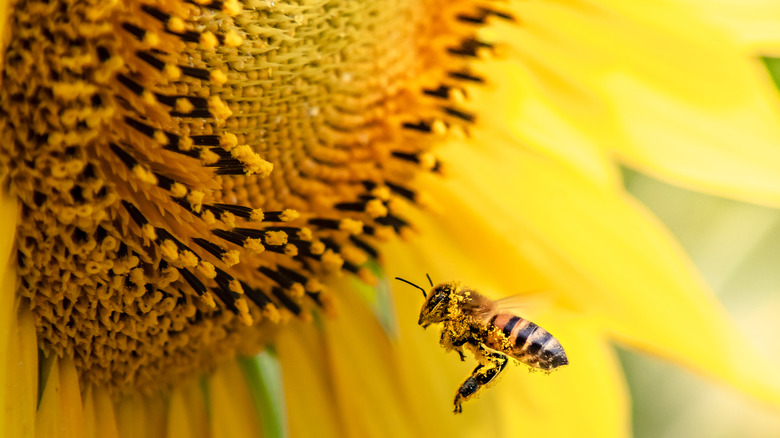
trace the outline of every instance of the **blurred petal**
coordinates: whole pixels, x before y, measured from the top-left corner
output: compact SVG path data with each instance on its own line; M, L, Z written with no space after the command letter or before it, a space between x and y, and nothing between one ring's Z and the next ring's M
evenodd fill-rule
M171 393L168 417L167 438L205 438L209 436L208 431L208 419L202 393L197 380L189 384L182 385L173 389Z
M443 215L458 219L434 221L446 236L470 236L446 248L447 259L441 257L442 251L422 244L417 250L429 257L449 260L471 256L472 268L458 272L471 273L482 270L491 271L490 286L506 294L540 287L540 274L554 289L562 303L576 311L594 315L619 339L636 347L687 365L707 375L717 377L759 398L780 406L780 383L777 375L759 353L750 349L744 338L723 311L666 231L637 203L620 191L605 189L549 160L501 145L491 138L477 138L475 144L454 144L444 157L458 179L433 181ZM526 281L523 265L531 266L539 272ZM745 367L745 357L750 357L751 367ZM434 224L422 231L429 234ZM422 217L415 223L425 223Z
M0 218L0 292L0 358L0 436L17 437L32 437L34 433L35 413L38 401L38 354L36 332L32 313L25 307L19 307L17 298L13 292L17 285L15 252L13 248L13 231L16 225L16 214L3 214ZM8 195L4 190L0 190L0 212L16 212L17 206L15 198Z
M261 436L256 410L252 396L248 389L244 375L237 361L230 361L220 366L213 374L208 377L208 382L211 432L214 438L248 438Z
M546 113L563 120L563 132L572 132L571 125L582 133L567 136L571 142L585 136L589 141L580 141L586 150L596 145L646 173L695 189L769 205L780 206L780 107L759 62L748 57L726 32L694 16L688 8L667 2L651 7L637 7L636 2L610 1L604 2L521 2L517 7L523 26L497 24L494 31L510 42L514 60L486 64L486 70L504 67L507 74L494 80L498 94L485 102L508 101L496 114L510 116L510 130L527 146L537 146L545 136L553 143L563 139L555 124L537 123ZM593 160L583 160L582 169L595 169ZM580 153L566 154L573 160L580 158Z
M70 437L79 437L84 435L84 415L77 372L71 358L58 359L55 355L45 360L42 380L44 386L36 417L35 436L43 438Z
M85 437L92 438L118 438L119 434L114 413L114 405L105 388L92 386L86 391L84 403L85 423Z

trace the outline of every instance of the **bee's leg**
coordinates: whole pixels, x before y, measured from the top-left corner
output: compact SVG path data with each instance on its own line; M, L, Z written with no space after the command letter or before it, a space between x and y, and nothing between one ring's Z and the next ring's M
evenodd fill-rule
M474 369L472 373L461 386L456 394L454 402L455 407L454 412L458 413L462 412L462 402L474 396L482 387L495 379L504 369L508 361L508 357L500 353L494 352L484 352L484 356L485 363L481 364Z
M453 330L448 330L448 327L446 327L441 331L440 343L446 351L455 350L459 354L461 361L465 361L465 356L463 352L463 346L470 340L466 337L460 337L456 336Z

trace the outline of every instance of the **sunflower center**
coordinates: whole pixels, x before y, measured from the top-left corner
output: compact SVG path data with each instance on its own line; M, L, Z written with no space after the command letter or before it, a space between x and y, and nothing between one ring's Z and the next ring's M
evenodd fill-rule
M353 1L95 2L19 0L10 20L11 38L4 56L0 110L0 171L23 206L16 239L21 294L35 312L40 344L45 353L73 356L84 378L121 388L159 385L208 367L239 352L253 352L262 347L279 321L328 307L328 295L321 282L330 272L347 271L374 282L361 263L378 256L378 242L408 226L397 210L398 199L419 200L412 186L415 173L440 169L429 149L447 135L463 134L476 117L463 106L466 84L484 81L469 70L469 63L490 46L476 39L474 29L492 17L510 17L475 2Z

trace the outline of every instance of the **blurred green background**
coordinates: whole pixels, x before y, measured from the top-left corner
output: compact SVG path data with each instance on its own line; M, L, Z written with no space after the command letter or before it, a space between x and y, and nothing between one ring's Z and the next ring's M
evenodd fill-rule
M709 196L674 187L629 170L624 170L626 188L659 217L677 238L740 328L761 351L780 365L780 211ZM666 363L635 352L620 349L620 357L625 369L633 402L632 413L635 438L665 438L688 437L731 438L780 437L780 414L736 392ZM750 358L745 357L745 366L750 367Z

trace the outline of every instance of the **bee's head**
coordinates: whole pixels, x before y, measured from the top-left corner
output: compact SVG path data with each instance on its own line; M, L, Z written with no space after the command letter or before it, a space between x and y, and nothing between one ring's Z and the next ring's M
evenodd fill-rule
M424 329L431 324L442 322L448 318L450 299L455 289L453 283L442 283L432 288L421 310L418 322Z
M421 310L418 324L424 328L433 323L438 323L447 320L450 297L456 289L452 283L443 283L434 287L431 278L426 273L426 275L432 287L428 295L423 288L407 280L397 277L395 278L421 290L426 300Z

